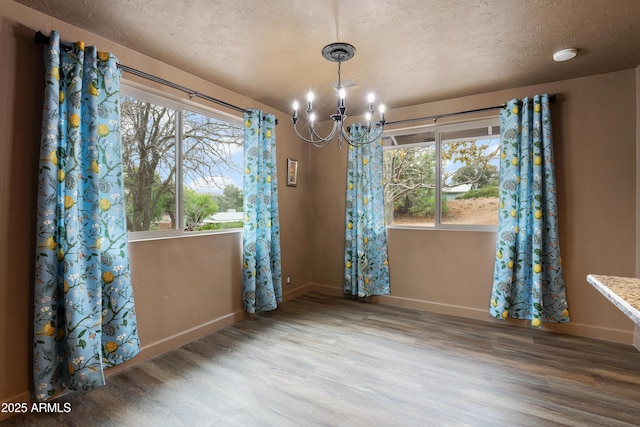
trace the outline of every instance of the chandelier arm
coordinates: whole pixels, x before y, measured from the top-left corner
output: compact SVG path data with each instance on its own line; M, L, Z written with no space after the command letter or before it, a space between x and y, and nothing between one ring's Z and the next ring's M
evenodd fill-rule
M334 122L333 127L330 133L330 134L323 138L318 135L314 128L311 129L310 134L312 137L314 136L320 140L322 141L331 140L334 136L336 132L337 124L337 122Z
M299 138L306 142L311 143L315 143L318 142L313 140L305 137L298 131L297 127L297 123L296 122L293 126L294 129Z
M312 143L315 147L322 148L326 147L332 140L330 139L323 142L316 142Z
M305 142L313 144L319 147L323 147L327 145L332 139L335 133L335 123L334 128L328 136L324 138L319 136L316 132L314 128L309 127L309 131L310 139L305 137L301 134L297 128L297 123L294 123L293 127L298 137L305 141ZM324 145L317 145L322 144Z
M383 127L380 123L376 123L375 126L369 125L360 137L355 138L353 137L342 129L342 138L345 139L348 144L355 147L359 147L373 143L381 137L384 131Z

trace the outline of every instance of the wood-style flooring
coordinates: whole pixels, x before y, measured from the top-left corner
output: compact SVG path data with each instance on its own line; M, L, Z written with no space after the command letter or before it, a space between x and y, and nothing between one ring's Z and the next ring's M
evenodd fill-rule
M73 408L70 414L32 414L10 418L0 425L5 426L346 426L625 426L640 425L640 353L634 347L494 323L477 321L350 300L314 293L287 302L274 312L257 315L156 358L109 377L106 386L85 395L64 395L59 402L69 402Z

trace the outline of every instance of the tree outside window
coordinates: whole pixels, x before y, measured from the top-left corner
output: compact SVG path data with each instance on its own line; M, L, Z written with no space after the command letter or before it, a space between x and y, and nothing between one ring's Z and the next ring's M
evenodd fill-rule
M391 132L384 137L385 148L383 181L385 193L385 218L387 225L438 227L443 226L476 226L497 225L499 162L499 131L497 119L480 124L473 122L461 124L436 126L409 132Z
M236 184L241 185L243 138L241 124L219 119L211 115L184 108L174 103L155 98L153 103L142 96L123 95L121 99L121 111L124 177L128 232L171 230L185 232L227 228L230 224L216 223L215 214L229 210L242 211L242 191ZM234 227L242 227L241 219L230 225Z

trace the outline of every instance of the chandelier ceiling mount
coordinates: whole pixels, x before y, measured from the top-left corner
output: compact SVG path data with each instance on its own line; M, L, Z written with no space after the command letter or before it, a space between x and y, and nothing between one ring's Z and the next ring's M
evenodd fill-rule
M326 59L332 62L337 62L339 63L347 61L351 59L355 56L356 50L354 46L350 44L346 43L333 43L326 46L322 49L322 56Z

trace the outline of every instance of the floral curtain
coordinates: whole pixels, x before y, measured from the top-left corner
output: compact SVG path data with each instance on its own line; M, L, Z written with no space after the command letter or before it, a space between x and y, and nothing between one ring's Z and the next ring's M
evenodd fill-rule
M245 217L243 231L243 299L245 311L251 313L262 311L274 310L282 300L282 284L277 174L275 120L275 115L265 114L258 110L250 110L244 114L245 125L244 134L244 211Z
M390 291L389 266L388 261L386 231L384 221L383 156L382 139L373 143L355 147L350 145L348 155L346 202L345 270L344 279L344 293L355 297L364 298L375 295L388 295ZM356 138L363 133L363 127L358 123L352 127L352 135Z
M559 244L552 132L548 94L534 96L533 100L526 98L520 102L516 99L511 100L500 113L501 139L500 185L500 203L493 285L489 311L494 316L501 319L509 317L530 320L531 326L540 327L542 322L570 322L563 278Z
M58 33L50 33L50 44L45 53L45 89L38 183L34 300L34 356L33 375L36 399L42 401L52 396L61 385L71 390L89 390L104 384L103 368L124 362L140 352L130 275L122 181L121 148L119 121L119 87L120 71L117 67L117 59L110 53L96 51L95 47L85 47L82 42L61 46Z

